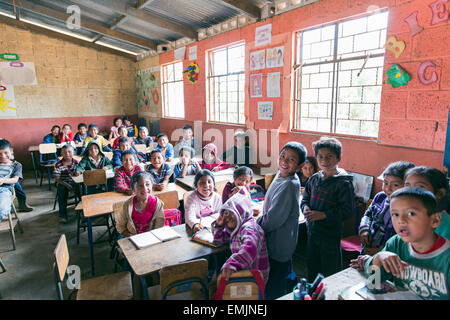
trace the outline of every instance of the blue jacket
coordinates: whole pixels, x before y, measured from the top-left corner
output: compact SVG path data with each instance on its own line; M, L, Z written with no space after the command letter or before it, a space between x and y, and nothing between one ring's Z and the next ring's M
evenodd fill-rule
M122 154L122 151L118 148L117 148L113 150L113 154L112 163L114 168L122 166L121 158ZM138 153L134 148L135 147L131 147L130 150L133 151L137 163L145 161L145 157L143 157L143 155Z
M50 133L46 135L43 140L43 143L59 143L59 137L55 137Z

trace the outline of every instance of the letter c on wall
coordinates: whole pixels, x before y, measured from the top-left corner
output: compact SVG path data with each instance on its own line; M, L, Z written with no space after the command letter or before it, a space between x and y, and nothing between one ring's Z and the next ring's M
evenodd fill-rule
M433 71L431 77L428 79L426 79L425 74L428 67L432 67L434 68L437 66L431 61L425 61L419 66L418 71L418 77L420 82L425 85L428 85L437 81L438 80L438 76L436 71Z

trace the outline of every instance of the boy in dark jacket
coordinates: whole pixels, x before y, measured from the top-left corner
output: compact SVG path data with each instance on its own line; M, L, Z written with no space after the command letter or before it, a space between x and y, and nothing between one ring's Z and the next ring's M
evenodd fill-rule
M352 216L355 208L355 200L352 177L343 169L337 167L341 159L342 144L335 138L322 137L319 141L313 142L313 148L321 171L311 176L305 187L301 204L301 208L307 220L308 239L307 250L307 257L308 279L312 282L318 273L328 276L340 271L342 267L342 260L340 242L342 236L343 222Z

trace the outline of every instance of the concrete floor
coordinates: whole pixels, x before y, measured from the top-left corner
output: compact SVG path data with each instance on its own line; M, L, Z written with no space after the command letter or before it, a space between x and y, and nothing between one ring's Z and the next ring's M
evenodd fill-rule
M9 231L1 231L0 236L0 256L7 269L6 273L0 274L0 294L4 300L31 300L35 299L50 300L57 299L52 267L54 261L53 252L61 234L65 234L67 239L70 258L69 265L78 265L82 271L81 280L91 278L90 269L90 262L87 232L81 232L79 246L76 242L77 223L74 206L70 206L68 210L69 220L67 224L59 224L58 207L53 211L53 204L56 192L54 185L49 192L45 179L42 187L35 183L33 172L24 172L25 180L21 183L27 195L28 203L35 209L31 212L19 214L24 232L22 235L16 227L16 250L12 250L12 245ZM111 246L105 241L94 245L96 276L113 273L113 261L109 257ZM294 259L294 269L298 277L306 277L304 244L300 241ZM107 229L103 227L98 227L93 230L95 240Z

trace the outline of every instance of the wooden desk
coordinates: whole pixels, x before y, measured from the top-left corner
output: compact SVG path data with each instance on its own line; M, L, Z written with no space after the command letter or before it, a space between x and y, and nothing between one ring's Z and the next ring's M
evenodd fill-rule
M183 200L183 197L186 192L190 192L190 190L188 190L179 185L178 185L175 183L168 183L167 187L164 190L160 191L152 191L152 194L156 196L161 193L172 191L176 190L178 193L178 198L180 201Z
M323 283L327 285L327 290L325 294L325 300L338 300L338 296L343 290L347 288L358 284L366 280L364 273L350 267L323 279ZM291 292L277 299L278 300L293 300L293 293Z
M192 232L186 229L186 225L183 224L172 228L182 237L176 239L161 243L142 249L138 250L128 238L119 239L118 244L127 260L134 272L140 279L143 294L145 299L149 299L147 285L145 280L145 276L155 272L159 271L162 267L204 257L209 255L226 249L226 245L214 248L191 241Z
M77 176L70 176L75 183L80 184L84 182L83 174L81 174ZM107 179L110 179L114 177L114 171L111 169L106 171L106 175Z
M121 202L125 201L131 197L131 196L116 192L107 192L95 194L82 196L81 200L82 204L83 214L87 220L88 226L88 238L90 255L91 265L91 273L93 277L95 273L94 254L93 249L92 224L92 218L96 217L113 212L113 204L117 202Z

